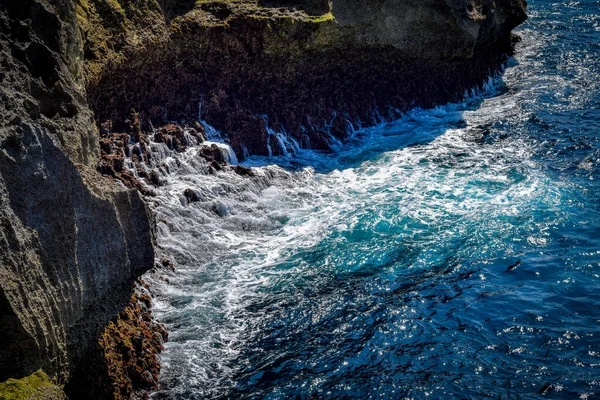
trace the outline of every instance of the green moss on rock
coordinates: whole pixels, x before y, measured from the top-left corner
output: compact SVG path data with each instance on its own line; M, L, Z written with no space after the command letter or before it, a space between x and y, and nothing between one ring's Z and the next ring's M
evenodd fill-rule
M41 369L26 377L19 379L12 378L0 384L0 400L64 400L66 397L62 389L54 384Z

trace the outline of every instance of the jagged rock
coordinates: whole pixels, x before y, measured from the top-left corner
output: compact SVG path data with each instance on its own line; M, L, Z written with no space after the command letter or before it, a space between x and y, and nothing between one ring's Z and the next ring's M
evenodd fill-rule
M189 204L190 203L197 202L201 200L197 193L197 192L192 189L188 188L187 190L186 188L183 194Z
M134 280L154 264L154 230L152 215L138 192L152 194L124 165L124 157L130 157L137 173L158 184L158 176L147 173L139 163L151 161L146 133L170 120L189 121L201 118L227 134L237 155L276 153L279 148L266 128L284 129L303 146L327 149L330 135L344 139L346 121L372 124L375 111L386 117L415 106L428 107L460 98L466 89L479 84L501 65L511 44L510 30L525 19L523 0L333 0L330 14L328 2L319 0L258 2L254 0L200 2L184 0L128 1L21 0L0 2L0 266L0 379L26 376L41 368L65 387L71 398L126 396L134 389L156 385L157 366L144 357L146 343L159 350L157 335L140 335L126 323L136 319L129 313L122 315L123 329L113 330L118 343L105 336L105 348L125 346L148 362L148 370L123 364L117 373L101 380L95 379L107 361L118 364L117 351L98 356L96 344L102 330L128 304ZM172 126L160 131L158 138L179 152L187 146L180 126ZM216 150L209 150L211 173L222 169ZM223 216L229 212L226 204L217 203L213 211ZM117 180L137 191L123 189L109 180ZM200 123L193 128L205 139ZM236 172L251 175L241 167L234 167ZM126 375L137 380L135 385L122 377ZM111 178L99 176L97 167ZM129 141L137 142L130 152Z
M158 143L164 143L171 149L181 152L185 151L187 144L184 137L184 131L182 127L178 125L174 124L168 124L161 127L155 135L153 140Z
M266 130L266 124L264 119L251 113L247 110L242 111L235 111L228 114L226 118L224 129L228 134L231 146L239 160L243 159L245 154L244 148L249 154L268 156L269 152L268 144L269 136Z
M251 177L255 176L255 173L251 170L253 169L244 166L238 165L236 165L231 167L233 171L237 174L241 176L247 176Z
M200 150L199 154L208 161L214 161L217 163L221 163L225 162L223 154L220 148L216 144L212 144L209 146L203 146Z
M175 267L173 262L167 258L163 258L165 257L161 258L160 263L162 267L167 268L174 272L175 271Z
M164 342L168 340L168 333L162 325L154 322L151 312L151 297L140 288L132 296L129 303L121 313L109 323L100 336L99 344L105 369L104 375L97 378L107 380L106 388L111 388L105 396L117 400L131 399L134 394L158 388L158 376L160 369L157 355L162 351Z
M0 380L29 375L41 368L60 384L77 381L86 358L95 347L97 338L107 322L121 311L130 297L133 282L154 263L154 228L151 213L137 191L123 190L95 172L100 154L100 141L93 122L93 114L86 102L82 72L83 43L79 34L74 3L68 0L44 1L38 0L0 1L0 68L3 76L0 93L0 264ZM122 159L108 143L102 143L106 154L115 157L110 166L113 170L122 168Z
M347 28L357 41L368 44L392 45L409 57L435 60L444 59L466 59L474 57L483 48L497 45L507 46L511 30L526 19L526 0L429 0L407 1L383 0L334 0L332 10L338 24L343 28Z
M324 12L317 16L308 14L305 9L312 1L286 1L282 0L229 2L215 0L209 8L200 6L173 25L164 27L154 26L155 31L172 28L156 45L138 49L132 47L125 63L110 64L87 88L100 119L113 118L115 123L128 117L122 112L132 105L141 110L160 110L171 119L186 120L199 116L227 135L238 158L243 158L245 149L251 154L268 155L271 142L262 115L268 116L269 126L277 131L282 128L302 146L328 150L330 142L327 132L340 139L346 138L346 125L360 121L364 126L375 122L374 113L389 119L414 106L427 107L458 100L466 90L484 82L491 72L500 68L511 45L510 31L525 18L525 2L521 0L438 0L410 1L380 0L333 0L330 14L325 11L325 2L314 2L322 5ZM222 16L215 16L215 7L227 10L224 27ZM276 154L282 151L274 141L270 151ZM89 60L89 67L103 60ZM171 62L175 54L178 62Z

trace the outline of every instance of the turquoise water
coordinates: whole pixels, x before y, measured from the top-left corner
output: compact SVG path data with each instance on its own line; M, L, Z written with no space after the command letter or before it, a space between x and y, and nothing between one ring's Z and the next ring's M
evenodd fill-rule
M523 39L504 73L459 103L428 110L413 110L400 120L355 132L353 139L332 154L303 151L284 157L250 159L256 177L241 177L228 171L210 175L194 150L164 159L167 184L161 188L153 206L158 212L160 253L175 260L177 272L147 275L156 293L155 313L171 333L162 360L161 389L152 397L184 399L215 398L509 398L600 398L600 102L600 1L557 2L532 0L529 8L530 20L518 31ZM195 190L202 201L187 205L181 195L187 187Z

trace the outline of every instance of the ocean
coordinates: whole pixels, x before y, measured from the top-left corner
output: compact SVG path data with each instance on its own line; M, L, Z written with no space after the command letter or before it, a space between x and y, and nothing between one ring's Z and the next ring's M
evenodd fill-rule
M465 94L463 102L407 112L401 119L353 131L350 139L330 153L298 149L282 132L271 132L295 151L276 157L253 157L241 163L254 171L250 178L226 170L209 174L195 147L182 154L163 154L165 183L150 200L159 220L159 256L173 260L177 271L146 274L155 296L153 312L171 334L161 358L160 390L151 396L156 399L236 398L245 399L345 398L349 399L438 398L600 398L600 90L600 0L564 1L530 0L528 21L517 30L522 39L503 72ZM183 193L193 189L198 201L188 204ZM231 163L238 162L223 144L219 144ZM219 132L211 132L211 140L219 142Z

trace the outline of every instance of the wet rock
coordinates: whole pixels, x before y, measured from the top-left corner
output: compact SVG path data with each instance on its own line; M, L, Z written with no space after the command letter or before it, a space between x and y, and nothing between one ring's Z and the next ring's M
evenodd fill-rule
M200 150L199 155L206 159L208 161L213 161L217 163L224 163L225 161L223 154L220 148L215 144L208 146L203 146Z
M251 177L255 176L255 173L251 170L253 169L243 166L239 165L235 165L230 168L237 174L241 176L246 176Z
M190 188L187 189L186 188L183 194L189 204L190 203L197 202L201 200L196 191Z
M184 135L184 131L182 127L178 125L174 124L168 124L161 127L155 135L153 140L158 143L164 143L171 149L181 152L185 151L187 144Z
M132 135L132 139L136 142L139 142L141 139L141 128L140 115L132 108L130 112L129 117L126 121L126 123L128 126L128 133Z
M206 140L206 138L204 128L201 124L200 126L202 127L200 131L195 128L190 128L188 129L190 136L194 137L196 140L197 144L200 144Z
M172 261L167 258L163 258L165 257L161 258L160 263L162 267L167 268L174 272L175 271L175 267Z
M348 122L343 118L337 115L333 120L331 125L330 130L331 135L340 140L343 141L347 138L348 134Z
M280 156L286 154L286 150L284 146L278 139L275 135L269 135L268 144L269 142L269 147L271 150L271 155L274 156Z
M269 136L266 129L266 124L264 119L254 114L247 110L233 111L226 117L225 128L229 138L231 146L239 160L243 160L247 151L250 155L256 155L269 156Z
M156 170L152 170L150 173L149 178L150 183L157 187L161 185L160 175L159 174Z
M219 171L223 170L222 164L216 161L211 161L209 165L211 169L216 170L214 171Z
M197 134L198 139L202 139L202 141L203 141L207 140L206 133L205 129L203 125L197 121L195 121L192 123L192 127Z

